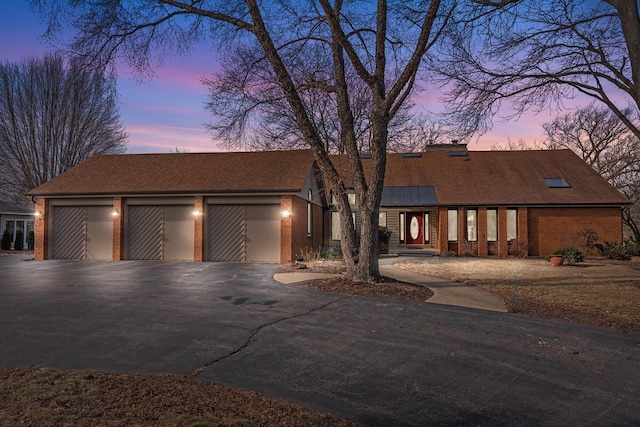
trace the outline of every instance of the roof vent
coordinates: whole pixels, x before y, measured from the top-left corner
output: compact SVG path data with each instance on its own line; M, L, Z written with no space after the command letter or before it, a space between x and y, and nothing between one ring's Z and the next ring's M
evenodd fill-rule
M409 152L407 153L403 153L403 157L406 158L419 158L423 155L419 152Z
M563 178L543 178L544 181L548 187L549 188L571 188L571 185Z

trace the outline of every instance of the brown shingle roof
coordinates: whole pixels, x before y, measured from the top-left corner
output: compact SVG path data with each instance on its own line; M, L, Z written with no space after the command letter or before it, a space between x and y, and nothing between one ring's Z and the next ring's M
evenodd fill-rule
M603 204L618 205L628 203L628 199L605 181L602 177L570 150L510 151L469 151L467 157L450 157L447 150L435 150L422 153L421 157L405 158L399 153L388 153L385 186L434 186L439 205L548 205ZM565 178L571 186L570 188L548 188L543 178ZM346 170L346 157L336 156L331 159L338 166ZM369 170L371 160L363 159L365 170Z
M28 194L36 196L119 194L196 193L223 192L295 192L301 189L313 163L313 154L311 150L226 153L135 154L113 155L102 155L93 157L33 190Z

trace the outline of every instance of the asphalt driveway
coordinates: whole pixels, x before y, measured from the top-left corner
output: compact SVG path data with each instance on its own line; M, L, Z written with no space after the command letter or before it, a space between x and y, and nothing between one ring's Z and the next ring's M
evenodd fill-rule
M196 374L202 379L220 384L251 389L373 425L640 425L640 334L622 334L594 327L503 313L369 297L350 297L291 287L271 280L277 266L208 263L28 261L23 257L0 257L0 367L42 366L72 369L99 369L115 372Z

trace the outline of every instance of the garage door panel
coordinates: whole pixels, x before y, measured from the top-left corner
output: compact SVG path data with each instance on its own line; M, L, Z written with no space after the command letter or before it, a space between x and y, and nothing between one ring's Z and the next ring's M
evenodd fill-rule
M245 208L241 205L211 205L208 210L207 230L208 254L208 260L213 261L225 261L238 262L245 261Z
M87 207L86 226L87 233L86 240L86 259L112 259L113 243L113 219L111 214L112 208L108 206Z
M137 260L161 260L163 253L163 211L161 206L130 206L128 209L128 259Z
M251 262L280 262L280 205L266 205L262 206L254 205L246 205L246 261Z
M84 259L85 255L86 217L86 207L54 207L53 212L53 259Z
M164 250L163 259L168 260L193 260L194 250L194 220L192 212L193 208L189 206L164 206Z

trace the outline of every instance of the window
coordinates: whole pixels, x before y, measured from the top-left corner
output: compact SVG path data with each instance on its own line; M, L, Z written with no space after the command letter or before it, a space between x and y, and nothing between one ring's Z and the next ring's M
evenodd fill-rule
M379 212L379 226L382 227L387 227L387 213L385 212Z
M450 209L448 212L448 241L454 242L458 240L458 224L457 215L458 211L454 209Z
M569 188L572 186L563 178L544 178L544 181L548 187L549 188Z
M399 238L400 242L404 243L405 241L405 213L401 211L399 219Z
M497 235L497 209L487 209L487 240L490 242L495 242L498 240Z
M424 216L424 241L427 242L430 240L430 228L429 217L429 213L425 213Z
M308 192L307 213L307 237L311 237L312 233L313 224L312 217L312 200L313 196L312 191L310 188Z
M341 235L340 214L336 210L331 213L331 240L341 240ZM356 213L352 213L352 220L355 227L356 221Z
M507 209L507 240L513 240L517 239L517 209Z
M477 210L473 209L469 209L467 212L467 241L471 242L475 242L478 238L477 219Z

